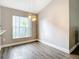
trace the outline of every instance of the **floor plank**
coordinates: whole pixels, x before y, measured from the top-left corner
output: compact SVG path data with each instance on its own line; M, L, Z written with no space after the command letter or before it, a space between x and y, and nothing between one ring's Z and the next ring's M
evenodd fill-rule
M79 55L77 54L73 54L73 53L70 55L56 49L48 46L42 43L38 42L33 42L35 43L24 44L19 46L15 46L6 48L4 48L3 55L3 59L79 59ZM78 49L74 51L75 53L75 51L79 52L78 48L79 48L78 46L77 48Z

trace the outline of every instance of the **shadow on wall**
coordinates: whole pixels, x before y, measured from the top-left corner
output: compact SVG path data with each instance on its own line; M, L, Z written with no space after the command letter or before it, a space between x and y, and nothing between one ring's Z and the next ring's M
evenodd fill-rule
M76 45L79 41L79 32L78 28L75 28L75 43Z
M75 43L76 45L79 41L79 30L76 26L75 31ZM79 55L79 44L78 46L71 54L75 55Z

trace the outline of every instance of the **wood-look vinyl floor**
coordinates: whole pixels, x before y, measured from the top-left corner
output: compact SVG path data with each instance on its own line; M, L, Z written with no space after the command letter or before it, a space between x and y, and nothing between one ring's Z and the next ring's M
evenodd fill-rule
M72 54L70 55L60 51L54 48L48 46L42 43L38 42L34 42L34 43L25 44L18 46L11 47L7 48L4 48L3 57L3 59L79 59L79 55L75 54L76 55Z

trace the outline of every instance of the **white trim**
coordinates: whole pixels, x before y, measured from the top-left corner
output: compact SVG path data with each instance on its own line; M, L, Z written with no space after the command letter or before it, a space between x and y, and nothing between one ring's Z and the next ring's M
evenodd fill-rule
M27 43L38 41L38 39L34 39L26 41L15 43L3 45L0 47L2 48L11 46L16 45Z
M47 45L60 50L66 53L70 54L68 49L67 49L60 47L57 46L46 42L39 40L41 42Z
M77 44L70 49L69 52L72 53L76 48L79 44L78 42Z

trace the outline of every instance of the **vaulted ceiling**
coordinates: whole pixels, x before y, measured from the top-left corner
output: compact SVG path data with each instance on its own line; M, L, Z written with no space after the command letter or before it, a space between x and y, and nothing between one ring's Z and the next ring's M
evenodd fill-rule
M16 9L30 12L35 13L39 13L43 8L49 4L52 0L0 0L0 5L5 6L7 7Z

